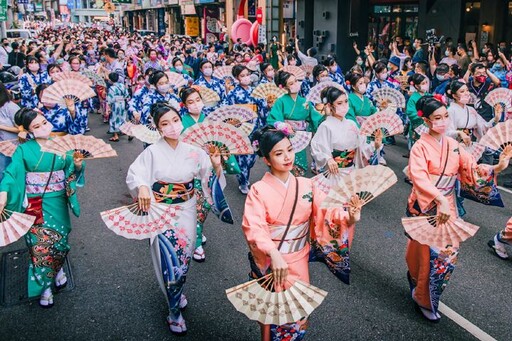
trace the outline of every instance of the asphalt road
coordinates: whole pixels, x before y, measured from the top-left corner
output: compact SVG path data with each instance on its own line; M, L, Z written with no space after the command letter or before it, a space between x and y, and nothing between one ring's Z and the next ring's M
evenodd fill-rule
M87 185L79 193L83 216L73 220L70 257L76 286L73 290L55 295L55 307L48 310L41 309L35 302L0 308L0 340L167 340L176 338L168 331L165 321L167 314L166 302L157 284L150 257L147 241L134 241L118 237L104 226L99 215L100 211L120 206L130 201L124 180L129 165L142 149L142 143L135 140L129 143L124 136L120 142L112 144L120 156L115 159L89 161L87 165ZM472 340L474 336L446 317L434 325L423 320L414 309L409 294L404 256L406 243L400 221L403 215L410 187L402 181L402 170L408 160L401 157L406 150L405 140L398 138L398 146L386 147L388 164L397 174L400 180L395 186L364 208L362 221L358 224L352 251L351 286L341 283L321 264L311 264L311 283L329 292L325 301L311 316L308 340ZM236 220L234 225L223 224L211 214L207 221L205 231L208 241L206 247L207 261L201 264L193 263L185 287L189 305L184 314L190 332L181 340L259 340L259 329L257 324L236 311L225 297L224 290L246 281L248 272L247 249L240 226L245 197L238 192L235 177L228 177L227 196ZM476 236L463 244L458 265L442 297L444 303L498 340L510 340L512 308L512 261L501 261L488 250L486 243L505 223L511 215L512 195L503 193L507 208L492 208L466 201L467 220L482 227ZM92 135L106 139L107 125L100 124L100 115L91 117ZM259 181L266 169L262 162L258 162L251 176L252 182ZM0 252L24 248L24 241L19 241Z

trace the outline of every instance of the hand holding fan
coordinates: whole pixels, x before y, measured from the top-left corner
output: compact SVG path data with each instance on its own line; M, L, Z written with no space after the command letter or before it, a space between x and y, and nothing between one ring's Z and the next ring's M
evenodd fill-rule
M198 92L199 91L200 95L205 107L213 107L217 105L220 100L220 96L214 91L210 89L205 86L199 86L195 85L192 87L197 87Z
M175 206L161 203L152 202L148 212L144 212L139 209L138 203L133 204L105 211L100 213L101 218L108 228L118 235L126 238L139 240L153 237L173 227L176 222L176 211L179 209Z
M41 147L41 151L53 153L58 155L65 156L69 151L73 151L73 157L77 159L93 159L114 157L118 155L115 150L113 150L111 146L103 141L92 136L76 135L67 135L63 136L59 136L47 141L45 145Z
M383 110L372 115L366 119L361 126L360 134L366 136L372 136L375 134L376 130L381 129L383 133L383 138L403 133L404 127L402 122L398 115L387 110Z
M274 283L273 274L271 273L261 278L244 283L226 290L227 297L236 309L252 320L257 321L263 324L270 324L281 325L297 321L311 314L323 301L327 294L327 292L310 284L297 280L287 289L279 292L273 291Z
M475 235L479 228L478 226L466 222L459 218L450 218L445 224L439 224L437 216L418 216L420 217L402 218L402 223L407 234L413 239L422 244L440 248L444 248L448 246L458 245L462 242Z
M379 108L384 109L391 104L395 105L398 108L404 108L406 105L405 97L401 92L393 88L389 87L383 87L374 91L373 91L372 95Z
M58 104L63 107L66 107L66 99L73 99L77 103L96 96L95 92L89 87L84 85L83 83L75 79L67 79L54 83L44 90L41 102L46 103L54 103Z
M0 215L0 247L8 245L15 242L25 235L29 230L32 226L36 218L35 216L17 212L9 211L11 210L4 209Z
M364 168L351 171L349 174L341 178L339 182L331 189L326 198L320 206L325 208L339 206L346 206L352 199L355 194L362 200L362 204L365 205L374 199L388 189L397 182L397 178L394 172L388 167L379 165L375 166L368 166Z
M500 114L503 112L508 112L512 111L512 91L507 88L496 88L488 93L485 97L484 101L496 109L501 110Z
M216 122L212 123L208 122L202 122L194 125L185 130L182 134L181 141L187 143L198 146L211 155L217 152L222 156L253 154L254 152L249 139L241 131L229 124L220 122Z
M54 73L52 76L52 79L57 82L70 79L73 79L83 83L84 86L89 86L90 88L93 84L92 80L83 74L76 72L67 71L65 72Z
M20 143L19 139L12 139L10 140L0 141L0 153L11 158Z

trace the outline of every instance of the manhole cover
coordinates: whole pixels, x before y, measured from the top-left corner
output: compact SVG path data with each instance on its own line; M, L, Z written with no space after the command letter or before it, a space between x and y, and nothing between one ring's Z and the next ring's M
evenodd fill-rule
M29 254L28 249L23 249L4 253L3 253L0 260L0 305L8 306L22 303L37 299L39 297L28 298L28 292L27 282L29 259ZM59 292L71 291L75 287L68 256L64 264L64 270L67 276L68 282L67 286Z

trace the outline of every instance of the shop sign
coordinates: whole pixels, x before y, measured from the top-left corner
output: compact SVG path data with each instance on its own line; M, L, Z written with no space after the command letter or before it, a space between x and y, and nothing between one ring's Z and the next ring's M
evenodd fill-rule
M195 16L189 16L185 17L185 35L192 36L190 37L199 36L200 34L200 22L199 17Z

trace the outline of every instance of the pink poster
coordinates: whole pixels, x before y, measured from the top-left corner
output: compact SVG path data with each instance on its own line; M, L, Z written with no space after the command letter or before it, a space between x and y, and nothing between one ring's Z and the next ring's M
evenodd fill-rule
M206 41L207 42L213 41L219 39L219 36L221 29L219 21L219 9L216 7L211 8L205 7L203 12L204 20L204 25L205 29L204 29Z

